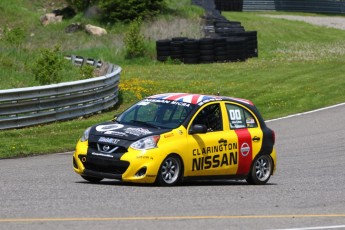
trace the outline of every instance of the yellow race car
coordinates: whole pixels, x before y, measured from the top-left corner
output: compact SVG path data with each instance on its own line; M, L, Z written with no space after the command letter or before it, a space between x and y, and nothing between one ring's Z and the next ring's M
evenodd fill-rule
M251 101L243 99L220 96L180 93L167 93L148 97L133 105L111 121L95 125L86 129L83 135L78 142L73 158L73 166L76 173L86 180L95 183L105 178L140 183L156 183L160 185L175 185L185 180L192 179L226 179L245 180L251 184L266 184L276 169L276 153L274 147L276 133L267 127L263 119Z

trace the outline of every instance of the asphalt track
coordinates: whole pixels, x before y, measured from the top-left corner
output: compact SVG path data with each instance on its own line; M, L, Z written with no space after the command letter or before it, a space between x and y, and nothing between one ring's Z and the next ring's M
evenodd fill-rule
M0 160L0 229L132 229L274 229L345 229L345 139L345 103L334 107L271 121L267 124L276 131L276 147L278 155L278 170L266 186L253 186L241 181L205 181L186 183L176 187L163 187L127 184L116 181L107 180L100 184L85 183L72 169L72 153L55 154L18 159Z

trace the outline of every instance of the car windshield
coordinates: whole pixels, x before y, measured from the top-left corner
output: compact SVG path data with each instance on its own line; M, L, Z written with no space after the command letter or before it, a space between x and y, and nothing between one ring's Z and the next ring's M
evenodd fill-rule
M155 99L146 99L139 102L132 106L121 114L117 119L118 122L125 124L165 129L171 129L179 127L183 122L189 114L195 105L183 102L165 100Z

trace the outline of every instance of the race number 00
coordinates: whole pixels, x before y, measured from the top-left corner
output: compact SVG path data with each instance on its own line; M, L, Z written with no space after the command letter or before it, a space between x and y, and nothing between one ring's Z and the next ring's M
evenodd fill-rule
M241 120L241 115L240 110L231 110L229 111L230 113L230 119L233 120Z

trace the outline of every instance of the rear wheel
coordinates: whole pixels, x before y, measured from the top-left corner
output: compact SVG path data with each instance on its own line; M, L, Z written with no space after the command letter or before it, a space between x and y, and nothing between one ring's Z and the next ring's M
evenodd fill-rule
M248 184L261 185L266 184L270 178L272 171L273 165L272 160L270 156L265 154L266 155L261 155L257 157L254 161L252 165L251 171L247 179Z
M104 179L102 178L93 177L87 176L82 176L84 175L80 176L87 181L91 182L92 183L98 183L102 180Z
M174 155L171 155L166 158L165 158L160 167L157 179L157 183L164 186L170 186L175 185L180 182L182 173L182 166L180 158Z

